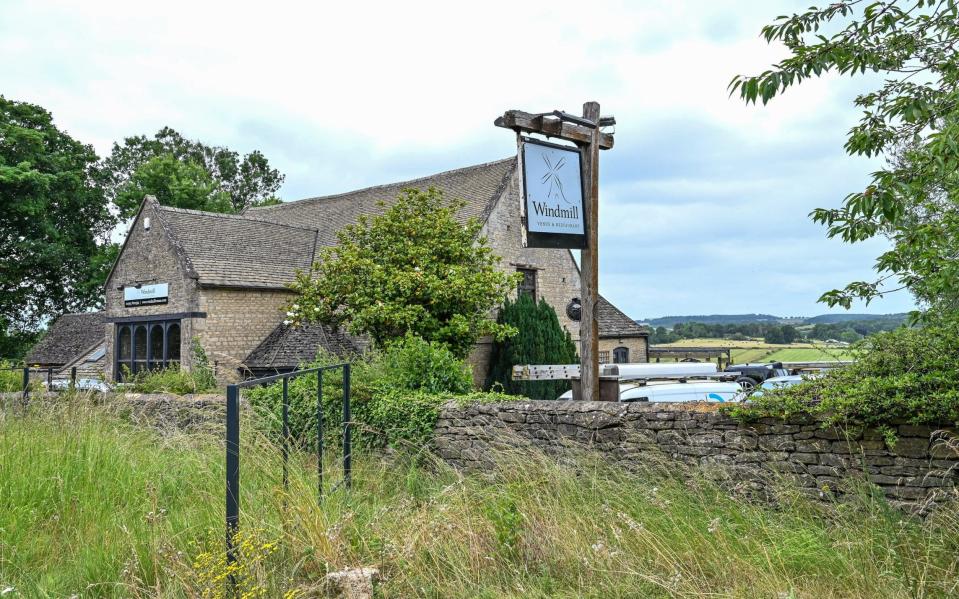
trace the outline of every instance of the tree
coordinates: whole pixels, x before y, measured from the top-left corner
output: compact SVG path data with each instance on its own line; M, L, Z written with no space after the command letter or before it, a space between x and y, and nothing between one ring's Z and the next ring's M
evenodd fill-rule
M122 145L115 143L110 156L103 161L103 169L107 175L107 195L118 206L122 218L130 218L135 212L144 196L135 197L134 192L149 193L158 197L175 195L162 185L179 180L171 175L157 178L157 170L171 170L168 164L163 169L153 161L161 157L171 157L184 165L179 177L196 182L207 192L209 203L202 206L203 210L239 212L247 207L275 201L275 194L285 177L270 165L265 156L257 150L242 157L236 152L224 147L208 146L198 141L188 140L172 128L164 127L151 138L142 135L126 138ZM138 170L151 163L153 172L150 177L141 177L137 185L129 186ZM157 184L155 188L143 187L147 180ZM197 169L205 171L205 177L195 173ZM161 162L168 162L170 158L162 158Z
M573 364L578 362L575 346L568 331L563 329L553 308L542 297L538 304L527 294L521 294L514 303L507 299L498 316L497 322L517 329L518 333L514 337L493 343L491 359L491 368L486 383L487 389L499 385L508 393L522 395L534 399L555 399L569 388L569 381L512 381L512 366L519 364Z
M149 194L155 196L160 204L175 207L216 212L232 212L233 210L228 194L218 189L210 174L199 164L188 159L182 161L167 153L152 158L140 166L125 184L118 189L115 202L124 216L132 216L140 205L145 195Z
M853 244L882 234L890 239L894 247L876 258L877 280L850 282L845 288L824 293L819 301L848 308L854 299L870 300L903 288L910 290L922 304L952 311L959 309L959 182L959 5L953 0L917 0L868 2L845 0L789 16L783 16L761 30L767 42L783 42L792 55L758 76L736 76L730 84L731 93L737 93L747 102L766 102L795 84L831 71L846 74L881 73L885 79L880 87L857 96L854 103L864 111L860 122L850 130L845 147L848 154L886 157L886 166L875 172L865 190L849 194L839 208L813 210L812 219L827 226L829 235ZM899 282L896 290L885 287L892 278Z
M783 343L789 344L793 342L801 336L798 331L793 325L785 325L780 328Z
M456 200L447 201L439 190L431 188L426 191L406 189L390 208L381 202L384 212L371 218L363 216L337 233L339 245L324 250L309 272L299 273L291 287L299 296L290 307L289 322L296 324L319 321L335 324L345 323L352 333L369 335L379 346L411 333L426 340L444 342L459 357L465 356L480 335L491 334L499 340L516 332L512 327L493 321L490 313L518 283L518 278L496 269L499 258L493 254L485 237L480 237L481 222L473 218L461 223L454 216L466 203Z
M73 312L101 302L102 264L104 253L110 251L104 244L114 223L100 181L97 156L91 146L82 144L54 125L52 115L40 106L6 99L0 95L0 257L0 323L5 324L5 335L15 337L20 333L34 330L45 320L67 311Z
M781 344L785 343L782 327L774 326L768 328L764 336L764 342L768 344Z

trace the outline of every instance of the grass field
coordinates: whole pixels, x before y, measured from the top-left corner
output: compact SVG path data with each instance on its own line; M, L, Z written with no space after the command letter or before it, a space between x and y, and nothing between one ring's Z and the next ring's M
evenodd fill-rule
M822 344L801 343L785 344L767 344L760 339L740 341L717 339L685 339L669 344L659 344L655 347L667 348L700 347L727 347L732 348L732 359L734 363L752 362L793 361L801 362L816 361L847 360L851 359L852 353L848 348L829 346Z
M373 564L382 571L380 597L657 597L888 598L956 596L959 575L959 511L949 506L924 522L907 518L867 492L840 507L815 503L784 485L775 505L770 507L731 497L704 477L659 468L649 459L641 471L629 474L589 460L562 465L538 455L501 456L502 468L466 478L428 457L357 455L353 492L333 492L320 509L315 502L315 463L307 456L294 454L289 495L280 486L278 448L251 435L246 426L241 457L242 555L237 571L241 589L249 597L313 597L326 571ZM86 406L56 414L13 417L0 413L0 586L4 599L24 597L220 597L223 590L223 450L219 439L180 435L165 436L132 427Z

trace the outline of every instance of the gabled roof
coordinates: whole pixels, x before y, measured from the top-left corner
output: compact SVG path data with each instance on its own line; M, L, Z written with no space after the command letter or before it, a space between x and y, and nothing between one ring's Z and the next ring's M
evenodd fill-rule
M346 357L362 353L367 344L364 340L349 334L339 328L324 324L316 323L297 327L282 324L276 327L270 335L254 349L244 361L244 366L251 371L269 370L286 371L314 360L321 349L336 356Z
M270 222L318 229L318 247L337 245L336 232L346 225L355 223L360 215L370 215L383 212L377 204L381 201L391 205L405 188L415 188L423 190L432 187L441 190L446 198L464 200L467 204L459 213L459 218L476 218L485 223L496 201L502 194L516 166L516 157L449 171L417 179L373 187L331 196L311 198L269 206L250 208L244 212L244 216Z
M186 262L187 270L198 279L201 285L262 288L284 288L292 281L297 270L308 270L312 262L317 232L313 229L269 222L238 215L221 214L169 207L156 204L156 213L172 242Z
M597 320L600 337L605 338L614 337L618 338L645 336L649 335L648 329L639 325L603 297L599 296L597 308Z
M103 342L105 331L104 311L97 312L65 314L56 319L48 328L47 332L27 356L25 360L25 364L39 364L53 366L63 365L76 359L80 354L88 351L95 344Z

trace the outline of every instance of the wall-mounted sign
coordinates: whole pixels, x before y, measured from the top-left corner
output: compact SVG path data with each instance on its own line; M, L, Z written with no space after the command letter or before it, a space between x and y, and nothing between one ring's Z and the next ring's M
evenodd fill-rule
M150 285L124 286L124 307L131 307L168 304L168 283L159 283Z
M521 144L521 158L523 169L523 212L527 247L566 248L581 249L587 247L580 151L576 148L523 138Z

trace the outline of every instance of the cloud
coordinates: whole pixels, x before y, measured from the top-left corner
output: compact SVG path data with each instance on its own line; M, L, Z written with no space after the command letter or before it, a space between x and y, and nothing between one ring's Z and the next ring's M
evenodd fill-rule
M634 316L681 312L758 311L805 314L823 310L814 301L822 290L869 276L872 259L882 248L882 241L855 247L828 241L806 215L813 207L836 205L846 193L861 185L874 163L847 158L841 151L845 132L858 118L850 99L868 82L830 77L808 82L765 107L745 106L725 89L733 74L761 71L786 53L759 38L759 29L776 15L803 8L799 0L758 3L702 0L682 3L607 1L584 5L575 2L391 3L204 2L173 0L163 3L36 1L6 1L0 7L0 56L11 57L0 71L0 87L8 98L36 102L52 111L59 125L105 154L115 140L172 126L186 135L245 152L260 148L288 178L280 193L287 199L335 193L501 158L515 153L514 137L491 124L506 108L577 111L584 100L600 99L605 113L617 115L616 148L602 156L602 292ZM908 309L908 301L893 300L870 307L878 311Z

